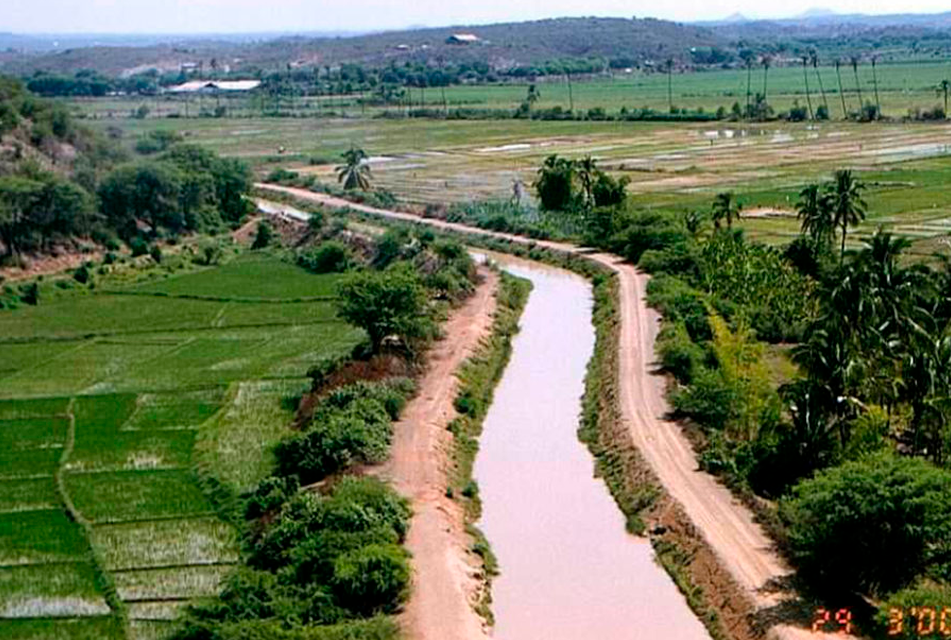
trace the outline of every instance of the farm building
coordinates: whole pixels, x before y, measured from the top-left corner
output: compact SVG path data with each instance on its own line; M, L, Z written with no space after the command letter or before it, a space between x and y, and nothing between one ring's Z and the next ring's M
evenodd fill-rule
M170 93L205 93L228 92L241 92L250 91L260 86L261 81L257 80L223 81L213 81L195 80L167 88L166 91Z
M457 34L453 34L448 37L446 41L447 44L466 45L480 42L480 38L473 34L459 33Z

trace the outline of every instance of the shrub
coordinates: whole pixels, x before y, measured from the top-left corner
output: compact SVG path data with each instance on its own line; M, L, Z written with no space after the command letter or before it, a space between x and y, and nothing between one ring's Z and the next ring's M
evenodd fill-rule
M152 259L157 263L161 263L163 258L163 254L162 250L160 246L156 244L153 244L149 252Z
M693 380L695 372L702 364L704 357L704 349L692 341L683 322L680 322L666 326L658 338L657 347L662 367L683 383L689 383Z
M149 252L149 245L142 237L136 237L129 241L129 246L133 257L145 255Z
M316 274L335 273L341 273L348 270L352 263L352 259L349 248L339 241L327 241L310 251L300 254L297 260L299 265Z
M269 222L263 220L258 224L255 237L251 246L252 250L257 250L265 248L271 244L275 236L273 228Z
M370 615L376 613L391 613L406 599L410 576L407 552L398 546L392 545L369 545L340 556L334 563L333 588L341 603L348 608L363 615Z
M884 453L835 467L797 485L792 496L781 502L781 515L788 526L790 550L801 576L816 592L834 595L853 592L865 593L877 597L907 587L922 575L945 580L951 577L951 472L937 468L920 459L898 458Z

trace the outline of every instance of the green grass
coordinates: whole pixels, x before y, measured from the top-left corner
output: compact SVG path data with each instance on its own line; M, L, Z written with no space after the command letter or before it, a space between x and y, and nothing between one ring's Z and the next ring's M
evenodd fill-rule
M4 481L15 478L26 478L43 476L52 477L58 466L62 451L60 447L46 447L48 448L13 450L0 450L0 479Z
M28 566L0 568L0 618L63 616L87 616L108 615L110 610L103 598L94 567L88 563L69 563L46 566Z
M68 425L68 420L64 418L43 417L39 418L26 418L10 420L0 420L0 452L32 448L46 447L61 444L65 437Z
M79 443L65 468L71 472L112 471L124 471L183 468L191 463L195 434L192 430L173 430L146 432L123 432L114 434L102 440L87 440Z
M335 288L338 277L331 275L315 275L287 262L271 256L251 256L238 259L218 268L180 275L134 287L133 291L145 293L162 293L175 296L185 295L219 297L233 297L239 299L293 300L298 298L331 297L335 295Z
M48 416L65 415L70 398L42 398L44 399L26 400L22 399L0 400L0 420L10 420Z
M80 527L71 521L61 509L44 511L34 511L0 514L0 565L11 565L71 561L82 559L88 554L89 547Z
M54 619L0 620L0 636L7 640L124 640L125 636L121 625L114 617L102 617L61 620Z
M119 572L114 574L114 582L120 596L124 601L138 600L160 600L190 597L203 597L216 594L223 578L231 571L229 566L200 566L152 569Z
M0 513L23 511L30 511L56 509L60 507L61 502L53 477L40 478L0 481Z
M113 571L185 565L207 565L236 562L238 555L236 535L232 527L214 517L103 525L94 526L93 543L100 552L106 569Z
M211 417L219 410L224 399L224 388L213 388L199 391L154 394L150 393L139 395L136 411L122 427L126 430L156 430L190 428L196 428Z
M211 512L213 508L204 496L189 470L157 470L153 471L140 471L68 474L66 480L66 486L78 511L88 520L94 523L103 523L156 518L183 517Z
M237 492L252 488L259 481L268 475L274 465L271 449L288 432L299 395L309 387L309 379L243 382L236 385L229 407L218 419L210 423L199 432L198 457L202 468Z

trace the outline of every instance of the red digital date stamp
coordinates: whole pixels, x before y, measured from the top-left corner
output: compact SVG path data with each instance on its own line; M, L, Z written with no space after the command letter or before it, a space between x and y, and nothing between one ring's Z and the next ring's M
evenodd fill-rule
M899 636L905 634L913 634L919 637L936 637L951 638L951 608L945 607L922 606L909 608L891 607L889 610L887 632L887 636ZM823 608L815 609L812 626L812 632L836 632L844 634L851 634L854 628L852 612L847 607L833 611Z

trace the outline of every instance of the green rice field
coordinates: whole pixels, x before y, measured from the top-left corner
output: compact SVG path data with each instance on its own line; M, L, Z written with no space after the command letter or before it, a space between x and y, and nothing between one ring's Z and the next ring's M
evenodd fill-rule
M319 358L347 353L362 335L334 318L332 306L335 276L314 276L273 256L246 255L224 265L127 285L106 279L96 291L65 291L37 305L0 313L0 537L0 638L86 639L158 639L166 636L182 604L191 598L213 594L238 555L238 540L220 501L254 485L272 467L270 448L288 429L296 399L307 387L306 370Z

